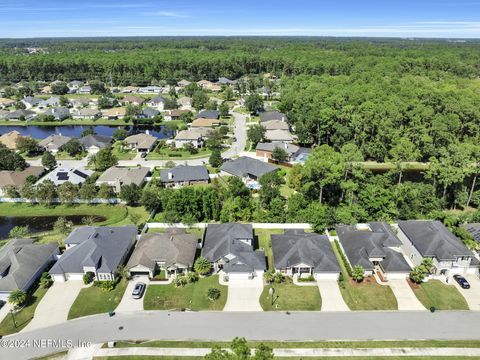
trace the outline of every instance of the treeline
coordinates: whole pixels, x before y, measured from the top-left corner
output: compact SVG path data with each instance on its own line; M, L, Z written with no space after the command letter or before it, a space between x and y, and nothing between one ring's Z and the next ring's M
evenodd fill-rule
M93 80L112 81L116 85L143 85L165 80L172 82L184 78L191 80L207 79L216 80L220 75L235 79L244 75L270 72L279 76L310 75L332 75L375 74L382 76L397 77L405 74L424 75L436 80L448 73L454 76L474 78L480 76L480 55L478 42L461 43L450 43L438 41L372 40L349 40L313 38L215 38L197 39L187 38L172 38L106 39L65 40L53 39L47 40L4 40L0 42L0 78L8 82L39 80L49 81L58 80ZM22 46L43 46L48 53L26 54Z

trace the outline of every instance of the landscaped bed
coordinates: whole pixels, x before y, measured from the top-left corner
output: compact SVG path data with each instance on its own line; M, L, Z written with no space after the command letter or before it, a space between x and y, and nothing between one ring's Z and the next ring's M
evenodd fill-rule
M195 311L206 310L222 310L226 302L228 287L219 284L217 275L204 278L200 278L197 282L188 284L183 287L176 287L172 284L166 285L149 285L144 298L144 310L162 310L185 309L190 309ZM207 295L208 288L216 288L220 290L220 297L216 300L210 300Z
M260 304L264 311L319 311L321 308L321 299L318 287L316 286L301 286L295 285L292 281L292 279L287 277L283 283L275 283L265 286L260 298ZM272 303L272 299L269 293L270 287L275 289L273 306Z
M469 308L465 299L454 285L447 285L438 280L429 280L428 282L424 282L420 284L415 284L410 281L408 281L413 291L425 308L429 309L432 307L439 310L468 310Z
M68 320L80 317L112 311L118 306L123 296L127 286L127 281L122 279L112 291L105 291L95 285L82 289L69 311Z

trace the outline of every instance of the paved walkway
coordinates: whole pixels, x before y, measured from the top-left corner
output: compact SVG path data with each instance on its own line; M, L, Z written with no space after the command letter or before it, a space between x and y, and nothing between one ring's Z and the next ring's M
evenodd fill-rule
M329 280L317 279L317 284L320 292L322 303L321 307L321 311L350 311L341 294L338 284L337 280Z
M470 289L463 289L453 278L449 278L449 284L454 284L466 300L470 310L480 311L480 280L478 276L474 275L463 275L467 280L470 284Z
M242 280L230 279L228 283L228 293L226 305L223 310L226 311L263 311L260 305L259 300L261 294L263 290L263 279L258 277L250 280Z
M392 290L397 300L398 306L398 310L421 311L426 311L425 307L422 304L415 295L408 283L406 279L390 279L387 283Z
M21 332L25 332L62 323L67 321L69 311L73 303L77 297L81 289L85 286L83 282L84 281L70 280L65 282L55 282L46 293L37 306L32 320Z
M141 311L143 310L143 301L146 291L146 289L141 299L133 299L132 294L134 288L137 283L142 282L148 286L150 282L148 276L137 276L130 280L121 301L115 310L115 312Z

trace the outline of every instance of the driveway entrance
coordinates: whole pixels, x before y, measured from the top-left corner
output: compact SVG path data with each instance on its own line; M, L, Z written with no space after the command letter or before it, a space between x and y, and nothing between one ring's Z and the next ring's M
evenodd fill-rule
M350 311L343 298L339 289L337 280L331 279L317 279L317 282L321 297L322 304L321 307L321 311Z
M480 309L480 278L475 275L461 275L465 277L470 284L470 289L464 289L452 278L449 279L449 283L452 284L453 283L466 300L470 310L474 310L479 311Z
M263 277L256 277L248 280L240 279L229 279L228 286L228 295L226 304L223 310L226 311L263 311L260 305L259 300L263 290Z
M115 312L123 312L140 311L144 310L143 306L143 302L145 294L147 290L146 288L145 291L141 299L133 299L132 294L134 288L137 283L142 282L149 286L149 280L148 276L135 276L130 280L120 303L115 310Z
M391 288L397 300L398 306L398 310L409 310L407 311L418 310L416 311L426 310L425 308L418 299L409 285L406 279L392 279L388 281L388 284Z

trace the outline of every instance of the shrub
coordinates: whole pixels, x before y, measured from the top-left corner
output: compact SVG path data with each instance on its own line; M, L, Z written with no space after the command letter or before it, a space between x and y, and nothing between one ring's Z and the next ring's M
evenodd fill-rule
M198 281L199 277L199 275L197 273L193 272L188 272L186 276L188 283L193 283L197 281Z
M207 259L205 257L201 256L202 257L197 258L194 264L194 270L201 275L207 275L212 270L212 266L211 262Z
M106 292L112 291L115 287L117 283L118 282L113 280L109 280L107 281L96 281L94 282L94 286L96 286L100 288L102 290Z
M298 280L300 282L311 282L315 281L315 279L313 275L311 275L305 278L306 277L299 277Z
M182 275L178 275L173 279L173 283L175 287L182 287L188 284L188 280L186 276Z
M39 281L39 285L43 288L49 288L53 283L53 281L49 273L47 272L43 272Z
M285 277L282 273L278 272L276 272L273 276L273 282L277 283L281 283L284 282L285 278Z
M220 290L217 288L212 287L207 290L207 295L210 300L214 301L218 299L220 299L219 298L221 294Z
M353 268L351 277L356 281L359 282L363 281L364 277L364 269L362 266L358 265L354 266Z
M83 281L85 285L87 285L91 283L93 281L94 275L92 272L88 272L83 275Z

